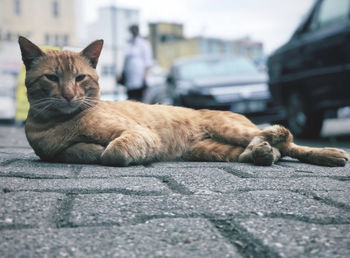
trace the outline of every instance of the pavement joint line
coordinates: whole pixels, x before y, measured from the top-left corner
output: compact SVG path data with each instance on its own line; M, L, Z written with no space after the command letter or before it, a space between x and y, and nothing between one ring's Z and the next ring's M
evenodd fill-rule
M300 173L305 173L314 174L314 172L305 170L297 169L293 172Z
M249 174L244 172L228 167L220 167L218 168L232 175L236 176L240 178L254 178Z
M0 177L19 178L30 179L67 179L71 179L74 177L62 176L42 175L36 175L31 173L17 172L10 172L6 174L0 174Z
M339 181L346 181L350 180L350 178L349 178L345 176L339 176L321 175L291 175L289 178L295 179L300 178L312 178L317 179L322 178L326 178ZM281 177L275 176L277 177L263 177L266 178L287 178L285 177Z
M313 192L309 192L305 191L295 190L296 191L291 191L307 197L310 197L315 200L319 202L327 205L333 207L344 210L350 212L350 205L349 205L332 200L328 198L318 196L317 194Z
M194 193L184 186L169 176L153 176L156 178L162 183L166 185L172 192L177 193L184 195L193 195Z
M18 158L14 158L12 159L11 159L4 161L0 163L0 166L8 166L13 163L18 161L22 161L23 159Z
M330 176L330 178L335 180L342 181L342 182L345 181L350 181L350 176Z
M245 229L232 219L228 223L228 220L216 219L209 219L210 222L225 239L238 250L239 253L244 257L274 258L280 258L281 256L277 253L262 243L262 241L256 238Z
M4 225L0 225L0 233L1 231L10 230L17 230L30 229L34 229L38 227L34 225L18 224L10 224L6 225L6 224Z
M294 221L303 222L308 224L323 225L346 225L350 224L350 218L336 217L326 217L321 219L315 218L310 218L305 216L301 216L293 214L274 213L270 213L262 216L260 217L267 218L280 219L284 219Z

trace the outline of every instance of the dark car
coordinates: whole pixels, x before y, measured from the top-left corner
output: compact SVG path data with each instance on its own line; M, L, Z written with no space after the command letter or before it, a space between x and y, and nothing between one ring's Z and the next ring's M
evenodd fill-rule
M295 135L305 137L319 137L325 114L335 114L337 109L350 105L350 0L317 0L313 6L310 12L297 29L289 41L269 57L268 61L269 85L271 93L276 102L284 106L287 112L287 124L289 128Z
M267 121L269 117L274 117L280 111L269 107L271 97L268 89L266 73L258 70L251 60L242 57L200 56L176 61L171 68L167 81L167 85L162 94L156 94L157 98L150 102L154 102L178 105L198 109L203 108L221 110L229 110L247 115L256 120L263 120Z

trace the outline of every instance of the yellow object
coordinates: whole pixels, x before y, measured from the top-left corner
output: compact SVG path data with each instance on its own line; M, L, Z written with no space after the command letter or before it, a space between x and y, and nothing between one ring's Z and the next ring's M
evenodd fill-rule
M18 121L24 121L26 120L29 109L29 104L27 98L25 83L25 78L26 70L24 65L23 64L20 72L18 76L18 83L16 91L16 110L15 119ZM43 50L60 50L60 47L50 46L44 46L40 47Z

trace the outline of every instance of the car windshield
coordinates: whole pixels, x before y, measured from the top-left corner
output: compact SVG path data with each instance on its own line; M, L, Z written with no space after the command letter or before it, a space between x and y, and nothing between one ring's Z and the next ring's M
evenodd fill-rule
M249 75L258 74L259 72L252 62L246 59L242 58L237 58L235 59L222 59L202 60L198 60L189 62L183 64L178 67L178 74L180 79L187 80L191 80L201 78L224 77L228 76L243 75Z

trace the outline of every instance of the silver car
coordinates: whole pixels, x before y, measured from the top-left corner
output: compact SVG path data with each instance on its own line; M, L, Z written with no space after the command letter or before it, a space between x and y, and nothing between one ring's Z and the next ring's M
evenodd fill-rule
M267 83L267 76L265 72L259 71L252 61L243 57L233 57L211 56L207 57L199 56L180 60L175 62L171 68L167 80L166 86L154 93L153 102L171 104L199 109L204 108L222 110L229 110L247 115L251 117L260 117L266 122L279 119L280 114L280 110L272 105L271 98Z

